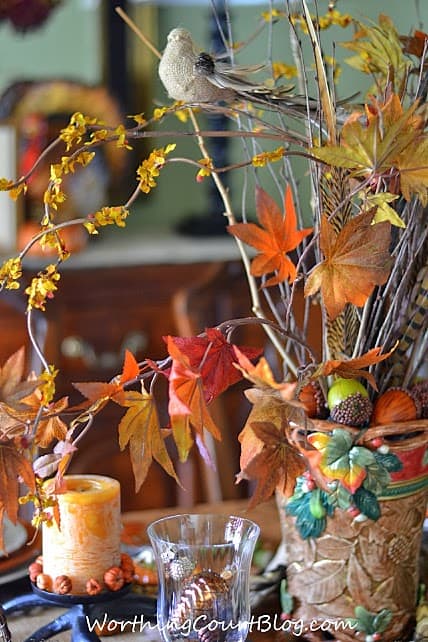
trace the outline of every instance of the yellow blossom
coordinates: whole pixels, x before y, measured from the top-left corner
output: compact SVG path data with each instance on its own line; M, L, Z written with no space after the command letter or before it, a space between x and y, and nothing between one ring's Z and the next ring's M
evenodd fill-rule
M1 287L12 290L13 289L17 289L20 287L19 280L22 275L22 265L20 257L12 257L4 262L0 269L0 283Z
M296 66L287 64L282 62L276 61L272 65L273 76L275 80L281 77L284 77L290 79L298 75Z
M203 178L211 175L211 172L213 168L213 164L211 159L205 159L205 158L198 161L199 163L200 164L204 166L199 170L197 174L196 179L197 182L202 182Z
M9 193L10 197L14 200L18 200L17 199L21 193L24 194L27 192L27 184L24 182L19 184L15 187L11 189L10 189Z
M254 156L252 159L252 165L255 167L261 167L265 166L269 162L275 162L279 160L283 157L285 149L282 145L274 150L269 152L263 152Z
M107 139L109 133L107 129L98 129L100 130L93 131L91 132L90 137L90 141L86 141L85 144L86 146L90 146L103 141Z
M55 369L54 365L49 365L49 369L40 374L39 379L41 382L39 389L42 398L41 400L44 406L45 405L49 404L52 400L55 394L55 379L58 373L58 369Z
M44 311L45 309L46 299L53 298L54 294L57 289L56 282L60 279L60 275L57 271L55 264L51 264L46 267L45 272L40 272L37 277L33 278L30 285L26 288L25 292L28 296L28 302L27 309L35 308Z
M186 109L180 109L175 112L175 115L180 122L185 123L188 121L189 117L189 111L186 107Z
M115 136L117 136L116 146L119 148L125 148L129 150L133 149L132 148L127 142L127 132L124 126L121 124L113 132Z
M62 129L59 137L66 143L66 148L68 152L74 145L81 143L87 131L87 126L97 124L97 118L90 118L85 116L78 111L71 116L68 126Z
M263 12L262 13L261 15L264 21L270 23L271 21L275 21L286 17L286 13L283 11L276 9L272 9L271 11L267 11Z
M153 119L156 120L160 120L169 110L169 108L167 107L163 107L161 108L155 108L153 114Z
M170 144L163 148L155 149L150 153L149 158L143 161L137 169L137 176L140 182L140 190L145 193L149 193L156 184L155 178L159 176L159 171L166 161L166 155L175 149L176 145L174 144Z
M147 123L146 118L145 120L144 115L143 113L139 113L141 114L129 115L128 118L132 118L139 126L145 126Z
M10 189L14 183L12 180L9 180L5 178L0 178L0 191L6 191Z
M88 216L88 220L84 225L90 234L97 234L97 228L109 225L114 224L122 228L126 226L125 221L129 214L129 210L122 206L117 206L115 207L104 207L95 213Z

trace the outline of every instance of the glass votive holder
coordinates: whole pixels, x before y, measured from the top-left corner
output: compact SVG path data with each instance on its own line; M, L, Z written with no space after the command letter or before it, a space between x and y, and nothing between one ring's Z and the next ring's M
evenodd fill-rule
M157 605L157 623L162 637L166 642L182 640L206 642L240 642L246 639L250 620L249 582L252 557L260 529L255 523L242 517L207 514L185 514L166 517L150 524L147 531L153 548L158 572L159 589Z

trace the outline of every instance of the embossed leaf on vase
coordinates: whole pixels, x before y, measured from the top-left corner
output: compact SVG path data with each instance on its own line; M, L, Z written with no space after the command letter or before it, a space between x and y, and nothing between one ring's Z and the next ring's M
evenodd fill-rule
M343 593L346 587L346 575L344 571L346 565L345 561L331 560L322 560L314 563L310 569L305 569L304 572L298 573L293 577L289 584L291 593L297 590L299 594L305 594L307 602L312 604L328 602L335 599Z
M310 274L305 285L305 296L315 295L320 289L329 318L334 319L342 311L347 303L351 303L359 307L364 305L376 285L382 285L387 279L390 271L391 259L389 252L391 226L387 221L372 225L373 211L354 216L338 233L325 215L321 218L320 246L325 258Z
M348 559L347 578L346 582L355 603L366 606L366 599L370 600L370 596L372 589L372 582L371 577L368 571L360 562L356 553L357 552L353 552Z
M327 534L326 534L317 540L316 544L317 554L321 557L325 559L341 560L348 559L353 548L353 543L343 537Z

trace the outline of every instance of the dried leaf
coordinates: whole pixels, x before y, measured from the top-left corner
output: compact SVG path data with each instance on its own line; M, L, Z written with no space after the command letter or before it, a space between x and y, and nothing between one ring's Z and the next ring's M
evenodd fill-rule
M63 397L63 398L54 403L51 404L49 408L49 417L46 419L42 419L37 426L35 437L35 443L43 448L47 448L55 440L62 440L66 437L68 428L58 415L68 407L68 397Z
M295 478L305 470L305 463L303 457L290 445L287 435L289 428L287 417L288 406L278 397L263 395L260 401L254 405L244 427L239 436L239 440L241 444L240 472L237 478L237 483L243 479L252 479L256 481L256 488L249 505L254 506L270 497L276 489L290 498L294 490Z
M253 223L240 223L229 226L228 231L245 243L257 249L259 254L251 262L251 275L259 277L273 272L277 273L263 284L267 287L275 285L288 280L291 284L295 279L297 275L295 266L287 254L299 246L304 238L312 232L312 227L297 231L297 217L293 202L291 188L287 186L284 201L284 216L276 202L261 188L256 189L256 203L257 217L261 227Z
M329 360L320 364L316 371L315 377L322 376L328 376L332 374L345 378L363 378L367 379L374 389L377 390L376 382L372 374L361 370L389 358L388 357L393 353L395 348L386 353L380 354L382 347L377 347L370 350L362 356L351 359L337 360Z
M369 211L354 217L337 233L332 225L325 216L321 219L320 246L325 258L323 262L317 265L308 277L305 287L305 296L313 295L320 290L330 319L335 319L349 302L359 307L364 305L376 285L382 285L387 279L390 271L391 259L389 252L390 236L390 224L386 222L372 225L373 213Z
M17 448L13 440L0 442L0 508L3 507L11 521L15 522L17 518L19 491L19 482L21 478L31 492L35 490L35 482L34 473L31 464Z
M179 482L162 436L155 401L142 385L142 392L132 391L126 393L126 405L128 409L119 424L119 444L122 451L128 444L135 480L136 492L139 491L146 477L152 461L156 460L169 475Z

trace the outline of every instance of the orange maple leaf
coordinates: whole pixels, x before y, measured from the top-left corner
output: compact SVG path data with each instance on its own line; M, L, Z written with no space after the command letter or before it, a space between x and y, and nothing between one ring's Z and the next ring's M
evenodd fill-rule
M388 358L394 351L395 347L390 351L386 353L380 354L382 347L375 347L359 357L345 360L329 360L320 364L313 376L317 378L320 376L327 376L334 374L344 378L365 378L372 386L377 391L376 380L371 373L362 371L362 369L380 362Z
M122 372L113 382L95 382L73 383L73 386L92 403L90 410L97 413L110 399L122 406L126 405L126 399L125 395L124 384L137 378L139 373L139 367L135 358L129 350L126 350Z
M214 438L221 440L221 435L208 410L204 394L202 374L191 367L189 357L181 352L174 341L173 337L167 336L168 352L172 358L172 365L168 376L169 384L169 401L168 410L171 422L172 431L179 455L181 461L185 461L192 446L195 441L202 456L207 463L211 463L208 451L205 447L204 434L205 429L212 434ZM193 438L192 427L194 431L195 439Z
M153 396L142 387L142 392L132 391L126 392L126 405L128 409L119 424L119 444L121 451L128 445L135 481L135 488L138 493L146 477L153 459L157 461L169 475L179 483L174 467L164 442L155 403Z
M374 211L370 210L354 217L337 233L325 215L321 218L320 246L325 258L322 262L315 267L309 276L305 285L305 296L313 295L321 289L322 298L330 319L336 318L344 308L346 303L351 303L359 307L364 305L376 285L382 285L387 279L390 271L391 257L389 252L390 238L390 223L386 221L372 225Z
M291 188L287 186L284 199L284 216L276 202L261 188L256 188L256 203L257 217L262 227L252 223L239 223L227 227L228 231L245 243L256 248L259 252L251 264L251 275L259 277L273 272L277 273L265 282L266 287L276 285L288 279L291 284L295 280L297 274L295 266L287 254L298 247L304 238L311 233L313 228L308 228L301 230L297 230L297 218L292 196Z

